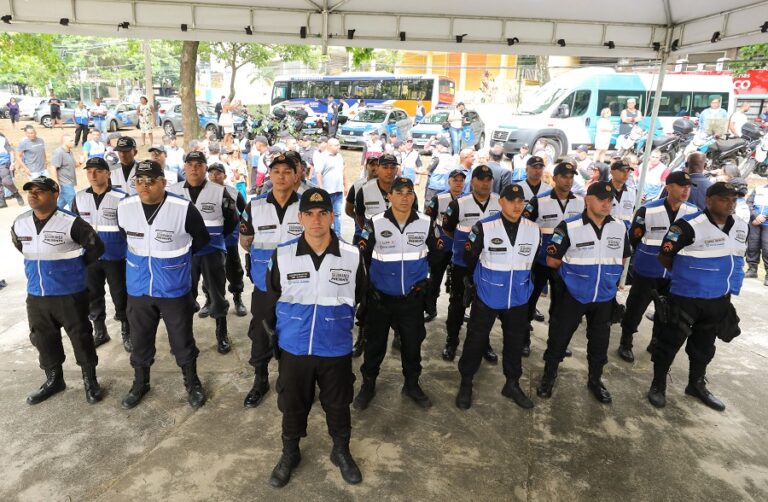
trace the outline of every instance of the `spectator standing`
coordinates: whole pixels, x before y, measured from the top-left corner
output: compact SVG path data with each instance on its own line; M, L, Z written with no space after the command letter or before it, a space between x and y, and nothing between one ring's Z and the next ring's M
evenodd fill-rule
M706 192L713 183L709 177L704 174L706 159L705 155L699 152L695 152L690 154L687 160L687 171L690 176L692 184L689 197L688 202L695 205L701 212L706 208Z
M239 193L243 196L243 199L247 199L247 167L241 156L239 148L234 148L229 155L228 169L226 169L227 178L226 182L236 188Z
M89 113L83 101L79 101L77 107L74 112L74 117L76 128L74 142L74 147L77 147L80 142L81 136L83 146L87 140L89 132Z
M421 98L420 97L417 101L416 107L415 111L414 124L415 125L421 122L426 113L425 108L424 106Z
M512 174L511 170L502 165L503 155L503 147L497 143L489 152L489 160L487 163L480 160L480 165L487 164L493 173L493 182L492 191L495 193L500 194L504 187L512 183Z
M53 127L58 126L63 129L63 124L61 118L61 102L52 90L49 101L50 113L50 117L53 122Z
M166 161L166 169L170 171L176 171L178 179L183 180L185 179L183 172L185 150L177 145L177 140L175 135L165 135L162 139L167 156Z
M709 134L725 134L727 127L727 122L728 116L726 111L721 108L721 98L715 98L710 101L710 107L702 111L699 116L699 129Z
M151 145L153 141L154 113L154 107L148 103L146 96L140 96L140 103L137 109L139 120L139 125L142 137L142 146L146 146L147 142L147 135L149 140L149 144Z
M416 181L416 171L422 167L421 155L419 153L414 147L414 143L412 138L410 138L405 141L402 148L400 164L402 169L403 176L411 180L415 185Z
M333 205L334 215L334 229L339 238L341 235L341 222L340 217L343 209L344 199L344 194L347 190L347 185L344 173L344 158L339 154L340 146L339 140L331 137L328 142L325 154L323 155L322 166L317 169L317 185L329 193Z
M741 132L742 128L749 120L747 114L750 108L750 103L746 101L740 103L738 108L731 116L729 120L728 131L735 137L741 137Z
M30 180L43 176L47 176L46 168L47 160L44 141L38 137L35 129L32 125L28 125L24 128L26 137L20 142L17 148L17 160L22 169L28 176Z
M11 97L7 104L9 116L11 122L12 128L17 122L18 124L20 110L16 98Z
M224 145L231 146L234 132L234 120L229 101L225 101L222 105L222 111L218 120L218 124L221 129L223 136L222 142Z
M51 162L51 178L58 183L60 188L57 203L59 209L70 208L76 194L75 188L77 183L76 170L79 164L76 160L73 152L74 144L74 140L73 136L69 134L62 135L61 145L53 152Z
M642 120L643 116L642 112L636 108L636 99L630 97L626 102L626 108L620 113L620 124L618 134L622 135L630 133L634 125Z
M667 175L669 174L669 170L667 166L661 162L661 154L659 150L655 150L651 153L647 167L645 183L643 193L642 202L647 202L656 199L659 195L664 187ZM635 176L639 178L639 174L636 170ZM690 198L689 202L693 202Z
M604 162L606 153L609 148L613 131L613 126L610 119L611 117L611 109L606 107L601 110L601 117L597 122L595 140L595 147L594 162Z
M463 102L459 102L455 108L449 113L448 120L450 126L449 130L451 141L451 154L455 155L459 153L461 149L461 140L463 129L463 118L465 106Z
M104 158L106 150L106 146L101 139L101 132L97 129L95 129L88 134L88 140L83 142L83 154L80 160L82 164L89 159L95 157Z
M520 146L518 154L514 155L512 159L512 183L519 183L526 180L527 176L527 164L528 160L531 156L529 152L529 146L527 143Z
M102 104L102 99L97 97L95 100L95 104L89 109L89 113L94 123L94 127L106 136L108 132L107 130L106 117L108 111L106 107Z
M14 161L13 147L8 139L4 134L0 133L0 180L4 189L8 191L17 201L20 206L24 206L24 201L13 181ZM0 208L5 208L7 205L4 194L0 193Z

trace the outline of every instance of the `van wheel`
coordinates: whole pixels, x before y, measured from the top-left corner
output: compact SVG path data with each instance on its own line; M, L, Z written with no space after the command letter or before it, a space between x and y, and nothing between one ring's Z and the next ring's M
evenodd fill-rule
M559 140L555 138L545 137L536 140L544 142L544 149L549 157L549 160L553 162L559 158L563 154L563 149L561 144ZM534 145L536 142L534 140Z

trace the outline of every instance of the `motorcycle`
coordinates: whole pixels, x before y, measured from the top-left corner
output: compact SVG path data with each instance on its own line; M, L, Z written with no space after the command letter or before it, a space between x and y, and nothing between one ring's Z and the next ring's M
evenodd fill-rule
M717 135L710 134L705 131L699 131L694 136L691 141L685 148L672 162L669 166L671 172L682 170L689 155L698 151L706 156L705 173L711 176L715 175L720 171L732 177L736 177L740 175L739 167L751 154L748 140L743 138L729 139L722 139Z
M746 155L745 160L737 166L741 177L745 179L751 174L756 174L764 177L768 176L768 134L765 134L757 124L751 123L747 123L742 128L742 137L748 138L749 142L746 148Z
M281 106L275 106L269 114L259 119L253 119L250 136L260 135L264 135L271 146L278 142L280 137L286 133L296 138L300 136L304 126L304 122L308 116L305 110L297 109L287 109Z

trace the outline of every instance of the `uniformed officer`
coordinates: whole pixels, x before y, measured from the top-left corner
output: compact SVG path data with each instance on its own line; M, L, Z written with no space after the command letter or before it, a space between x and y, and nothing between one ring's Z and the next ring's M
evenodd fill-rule
M761 254L765 270L768 272L768 184L766 184L755 188L748 197L746 202L750 209L750 215L747 257L748 269L746 273L746 278L757 278L757 275ZM763 285L768 286L768 273Z
M307 164L304 158L297 152L290 150L283 152L286 156L294 160L297 167L297 173L294 185L294 189L299 197L306 190L315 186L315 185L306 180ZM273 185L271 179L267 179L262 186L261 193L258 197L262 198L267 196L268 192L272 190ZM277 154L282 153L279 149ZM267 166L270 164L267 161Z
M351 417L349 406L352 400L354 376L352 369L352 332L355 306L363 300L366 287L365 268L357 248L339 240L331 229L334 217L331 199L326 190L311 188L303 193L299 205L299 220L305 229L299 238L278 248L273 252L266 278L269 300L266 324L274 327L279 356L278 406L282 414L282 431L283 453L270 478L271 486L282 487L289 481L292 471L301 461L299 439L306 436L307 418L314 400L316 384L320 390L319 399L326 416L328 432L334 442L330 459L339 469L346 483L357 484L362 481L361 473L350 453Z
M527 332L528 299L533 289L531 270L541 238L538 226L522 216L525 205L523 189L516 183L503 188L499 200L502 212L481 220L473 226L465 246L464 257L468 273L474 284L475 293L462 354L458 364L461 381L455 405L461 409L470 409L472 396L472 380L480 365L483 353L487 348L489 334L497 317L501 319L503 338L502 364L506 382L501 391L502 395L511 399L519 406L528 410L534 405L519 386L519 379L522 373L521 356Z
M465 308L464 299L464 280L467 275L467 271L463 253L466 240L473 225L483 218L497 214L500 210L498 194L492 193L493 174L489 166L479 165L471 173L471 193L450 201L443 217L442 226L443 231L453 242L451 277L451 288L446 325L447 336L442 356L445 361L453 361L459 341L459 332L464 321ZM498 358L489 342L483 357L489 362L495 364Z
M624 159L611 163L611 183L614 189L614 197L611 215L614 219L622 221L628 229L634 213L634 206L636 198L636 192L635 188L628 186L627 181L631 173L634 169Z
M87 271L87 277L89 296L89 317L93 323L94 333L94 343L96 347L110 340L106 325L105 280L109 285L110 294L115 310L115 319L120 321L123 347L127 352L131 352L130 331L125 312L127 301L125 272L126 264L126 242L117 225L117 208L120 201L128 195L124 192L110 186L110 167L103 158L93 157L86 162L85 167L90 188L77 192L71 209L95 229L105 246L105 251L99 260L89 265Z
M114 150L116 152L119 161L117 166L110 173L110 177L112 188L121 190L129 195L137 193L134 179L138 162L134 159L137 153L137 149L135 140L128 136L120 136L117 140Z
M537 311L535 307L544 288L549 282L550 290L550 323L553 316L553 311L558 300L555 295L559 292L555 285L557 273L547 265L547 250L550 240L555 228L563 221L582 214L585 208L584 199L576 195L572 191L574 177L576 173L575 166L570 160L558 163L555 167L553 176L554 188L550 191L543 191L539 190L539 194L528 201L524 212L524 216L537 224L542 232L542 244L539 250L533 268L533 275L534 287L529 303L529 323L536 318ZM528 180L522 185L524 190L531 179L531 175L537 175L539 161L530 164L529 159ZM530 328L522 354L527 357L530 353ZM570 356L570 352L566 347L566 356Z
M200 212L191 201L166 191L163 168L155 161L143 161L137 166L135 180L138 193L122 200L118 206L118 225L125 234L127 241L126 275L128 298L126 313L129 321L133 350L129 358L135 374L132 387L122 402L122 408L129 409L135 407L150 389L150 367L154 362L157 327L161 316L165 324L171 349L177 364L182 370L189 403L194 409L202 406L206 399L197 372L196 362L198 353L193 334L194 300L191 296L193 254L206 246L211 238Z
M662 325L652 358L654 365L654 376L648 395L650 403L659 409L666 404L666 376L678 350L685 344L690 363L688 383L685 393L699 399L706 405L718 411L725 410L725 404L707 389L706 368L715 355L715 337L727 342L739 334L738 317L731 301L731 294L738 295L744 279L744 256L747 245L748 223L732 216L735 207L737 192L731 183L717 182L708 188L706 194L706 210L680 218L670 227L662 242L658 260L671 272L670 285L665 311L659 314Z
M24 264L27 281L27 310L31 342L39 352L39 365L45 372L46 380L38 390L27 397L27 404L37 404L66 389L62 367L65 357L61 336L61 327L65 330L72 344L77 364L81 367L87 402L92 404L101 400L102 395L95 371L98 361L88 317L88 296L86 280L86 266L98 260L104 251L104 246L94 229L81 218L63 209L57 209L59 185L51 178L39 177L24 184L31 210L23 213L16 218L11 229L12 243L24 256Z
M669 272L658 262L658 254L662 240L672 222L687 215L699 212L696 206L687 202L690 192L692 181L687 173L680 171L670 173L666 180L666 197L648 203L637 210L631 224L628 235L634 254L631 266L632 276L632 284L626 302L626 308L621 325L622 331L618 353L624 361L633 362L635 358L632 350L634 334L637 330L643 315L652 300L654 290L661 295L668 293L669 281ZM660 327L655 317L653 336L649 349L651 349Z
M437 194L447 190L447 178L451 171L457 166L453 156L450 152L451 145L447 139L443 138L437 142L436 151L433 155L430 164L427 169L428 178L425 190L425 203L431 200Z
M240 234L240 245L250 253L250 273L254 288L251 300L251 310L252 318L249 325L248 335L252 343L249 364L255 368L254 384L244 400L244 407L251 408L258 406L269 389L268 372L268 365L272 355L271 340L261 324L268 312L268 301L266 280L268 263L273 251L281 244L296 238L302 233L302 227L299 221L298 208L299 197L293 189L295 180L297 167L293 157L282 154L274 157L269 164L269 173L274 185L266 197L253 199L247 205L241 217Z
M247 315L247 310L242 301L242 294L244 290L244 273L239 250L239 225L235 225L234 230L225 236L226 257L225 272L229 292L232 293L235 312L238 317L243 317ZM241 193L233 186L225 183L226 177L226 171L223 164L216 162L208 166L208 180L224 187L231 199L235 200L238 217L245 210L246 202ZM210 309L210 303L208 291L204 283L203 288L206 298L206 306ZM199 314L200 318L210 315L209 311L203 316L204 305Z
M746 199L748 192L748 185L745 179L739 177L735 177L729 180L732 185L733 185L737 192L737 198L736 207L733 215L749 223L751 218L751 210L746 201ZM749 250L749 236L748 238L748 252Z
M361 389L355 399L354 406L360 410L366 409L375 394L375 385L380 366L386 353L387 340L390 327L401 334L401 358L405 384L402 390L403 394L412 399L422 408L428 408L433 404L418 384L421 371L421 345L426 335L424 320L424 305L428 291L428 265L427 261L428 243L432 238L430 219L413 208L415 196L413 182L407 178L401 177L394 180L389 196L391 208L367 221L359 246L368 268L371 286L368 290L364 360L361 370L363 381Z
M544 398L551 397L559 365L563 359L567 347L583 316L587 321L587 355L589 374L587 386L599 402L606 404L613 400L601 379L603 368L607 361L612 304L617 292L619 279L623 270L623 261L631 255L625 225L610 216L615 188L608 182L596 182L587 189L585 212L558 224L546 248L548 266L558 271L562 283L558 282L554 287L562 289L555 295L556 301L554 315L550 320L547 347L544 355L545 367L537 395Z
M435 228L435 235L434 248L429 250L428 259L430 270L430 285L431 291L426 308L425 322L431 322L437 315L437 301L446 270L451 262L453 250L453 239L446 234L442 227L443 217L448 207L449 203L461 196L465 187L466 173L460 169L455 169L449 174L448 185L448 190L434 196L426 205L424 213L430 217Z
M552 189L546 184L542 183L542 179L545 165L544 160L538 156L531 156L526 162L526 179L519 184L523 189L526 203L539 195L544 195Z

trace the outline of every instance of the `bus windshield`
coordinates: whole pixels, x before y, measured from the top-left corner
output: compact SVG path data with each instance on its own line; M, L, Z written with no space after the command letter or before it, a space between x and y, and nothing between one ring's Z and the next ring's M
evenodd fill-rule
M386 117L387 112L383 110L373 110L367 109L356 115L351 121L357 122L372 123L380 123L384 121Z
M539 114L544 112L566 92L566 89L552 87L548 88L545 86L523 104L521 106L518 113L525 114Z
M449 112L445 111L441 111L439 112L435 112L427 114L421 122L423 124L442 124L448 120Z

